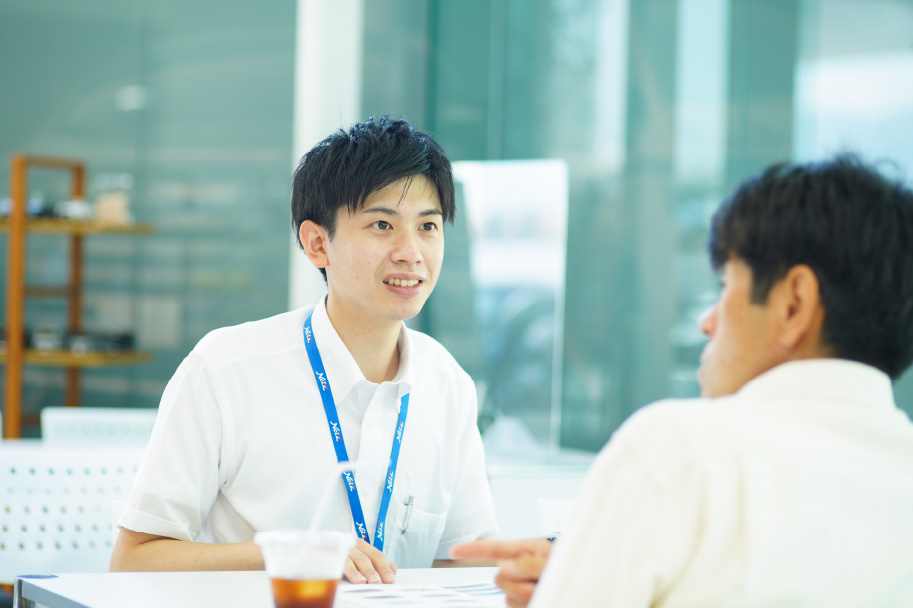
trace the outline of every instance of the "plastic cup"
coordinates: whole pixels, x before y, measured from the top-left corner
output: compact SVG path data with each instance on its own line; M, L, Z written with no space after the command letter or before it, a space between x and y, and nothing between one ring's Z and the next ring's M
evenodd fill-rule
M275 608L332 608L337 584L342 576L348 555L356 540L353 535L341 532L329 531L282 530L256 533L253 540L261 549L264 559L266 572L271 579Z

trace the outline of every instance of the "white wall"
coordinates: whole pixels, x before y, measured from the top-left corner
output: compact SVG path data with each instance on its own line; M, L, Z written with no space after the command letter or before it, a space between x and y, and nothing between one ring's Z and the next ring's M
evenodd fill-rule
M345 127L361 119L360 111L362 63L363 19L364 8L363 0L297 0L293 142L292 167L296 166L302 155L336 129ZM293 237L290 248L289 308L293 309L316 303L327 290L320 274L301 251Z

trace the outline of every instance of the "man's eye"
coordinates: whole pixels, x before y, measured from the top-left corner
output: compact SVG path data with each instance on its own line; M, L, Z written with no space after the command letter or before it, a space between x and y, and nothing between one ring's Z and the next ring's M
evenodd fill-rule
M422 225L422 230L429 231L434 231L438 229L437 225L433 222L427 222Z
M383 220L379 220L374 222L373 222L372 226L380 230L387 230L391 227L389 223L389 222Z

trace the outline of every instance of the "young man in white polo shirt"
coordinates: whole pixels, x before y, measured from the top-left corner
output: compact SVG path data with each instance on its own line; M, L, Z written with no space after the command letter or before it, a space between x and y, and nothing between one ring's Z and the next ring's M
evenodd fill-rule
M496 525L477 422L477 404L473 382L441 345L424 334L407 329L402 322L417 315L436 284L444 251L443 223L454 218L454 191L451 166L438 143L403 120L384 115L333 133L302 158L293 180L292 221L301 247L327 280L328 295L315 306L209 333L190 353L166 387L153 435L123 515L111 562L111 570L199 570L263 568L262 555L251 539L256 531L309 526L319 494L339 459L359 462L353 479L340 480L324 527L351 530L360 537L344 572L352 582L393 582L397 566L429 567L456 543L495 534Z
M742 185L716 213L711 224L709 247L713 266L722 272L722 292L699 324L709 339L700 360L701 399L659 402L639 410L617 431L594 463L570 522L552 550L546 541L482 541L455 549L454 555L505 559L498 579L513 606L550 607L568 606L679 607L913 607L913 423L894 403L891 383L913 362L913 192L847 156L819 164L774 166Z

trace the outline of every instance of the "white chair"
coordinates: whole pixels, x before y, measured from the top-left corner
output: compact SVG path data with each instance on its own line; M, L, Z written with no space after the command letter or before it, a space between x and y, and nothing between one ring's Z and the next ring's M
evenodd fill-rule
M148 442L157 413L157 409L147 408L70 407L44 407L40 412L42 438L47 445L98 444L137 444L144 445Z
M488 464L488 476L501 538L518 539L550 535L560 531L582 485L588 467L584 465L547 465L541 464L519 465L508 465Z
M142 457L143 447L53 447L38 441L7 441L0 445L0 584L11 584L18 575L107 571L113 541L112 514L115 502L126 498Z
M537 502L538 528L538 532L536 536L551 536L559 533L563 530L568 519L576 503L576 499L559 499L539 498Z

